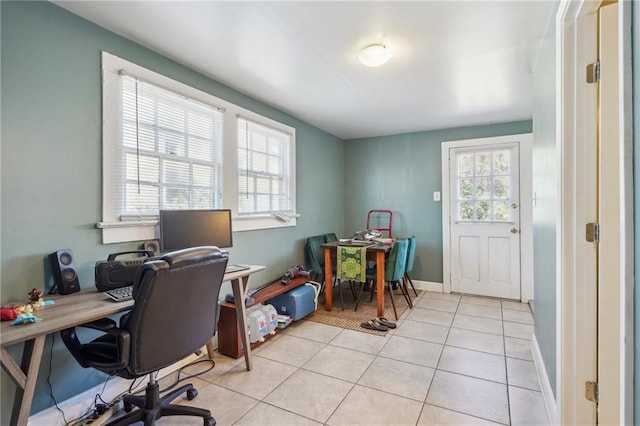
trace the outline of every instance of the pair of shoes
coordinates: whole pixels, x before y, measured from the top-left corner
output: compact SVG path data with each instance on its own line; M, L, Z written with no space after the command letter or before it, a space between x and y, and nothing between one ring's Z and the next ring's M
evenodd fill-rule
M375 320L377 319L373 319L366 322L361 323L362 327L367 329L381 331L388 331L389 329L390 328L377 321Z
M384 317L379 317L373 320L391 329L395 329L396 328L396 324L388 320Z
M396 329L396 324L390 321L383 317L377 317L379 318L374 318L366 322L361 323L361 326L368 329L380 331L387 331L390 329Z

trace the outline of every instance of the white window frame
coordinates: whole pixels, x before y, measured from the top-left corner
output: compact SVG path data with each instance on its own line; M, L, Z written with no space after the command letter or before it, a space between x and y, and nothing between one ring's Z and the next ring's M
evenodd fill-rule
M510 170L508 174L494 174L492 164L490 174L483 176L477 176L474 169L471 176L463 177L459 176L459 164L454 165L457 173L456 182L457 193L452 213L452 220L458 223L514 223L514 213L513 209L509 208L509 219L505 220L487 219L488 220L476 219L462 219L460 216L460 203L464 201L476 202L489 201L493 207L494 202L506 201L509 205L512 203L514 188L513 177L519 174L518 166L519 162L518 153L518 143L507 145L499 145L494 146L490 145L459 149L456 150L453 161L457 161L460 154L487 152L505 151L506 150L510 151ZM509 195L507 199L503 199L495 198L494 188L492 187L490 193L490 197L486 199L477 198L475 192L471 199L463 199L459 198L460 190L460 179L465 178L472 179L474 188L476 179L485 177L491 180L496 177L509 177Z
M106 52L102 52L103 112L103 202L102 221L96 224L102 231L103 244L154 239L159 237L157 227L157 217L141 217L137 219L120 220L115 201L117 188L116 159L112 154L114 145L120 145L119 121L120 71L124 70L129 75L206 104L213 105L223 110L223 159L222 182L222 208L232 209L234 232L262 229L296 226L296 169L295 165L296 151L295 129L221 99ZM237 181L237 116L243 117L287 133L291 135L290 163L291 211L254 215L238 215Z

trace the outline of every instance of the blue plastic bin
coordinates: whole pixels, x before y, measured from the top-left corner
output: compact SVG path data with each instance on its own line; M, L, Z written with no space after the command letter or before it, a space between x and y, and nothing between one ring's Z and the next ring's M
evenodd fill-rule
M278 313L291 316L294 321L302 318L314 312L316 308L316 288L312 285L303 285L288 292L282 294L266 302L274 306Z

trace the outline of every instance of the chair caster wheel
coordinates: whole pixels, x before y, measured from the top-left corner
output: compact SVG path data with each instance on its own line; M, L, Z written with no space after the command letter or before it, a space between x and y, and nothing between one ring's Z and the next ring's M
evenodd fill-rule
M215 426L216 424L216 422L214 418L212 416L211 418L205 419L204 420L204 426Z
M134 406L134 405L128 402L123 402L123 410L127 413L131 412L133 410Z
M197 397L198 393L199 392L195 389L189 389L186 394L188 400L192 400Z

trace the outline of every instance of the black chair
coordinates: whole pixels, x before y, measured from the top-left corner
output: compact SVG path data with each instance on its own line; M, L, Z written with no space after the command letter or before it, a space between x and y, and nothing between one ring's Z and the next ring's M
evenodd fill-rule
M205 426L215 425L215 421L209 410L194 407L170 404L176 397L185 392L190 400L197 395L196 389L189 383L161 397L156 379L158 370L175 363L196 352L215 335L219 293L229 255L216 247L196 247L165 254L158 259L144 263L136 275L133 292L134 304L131 311L121 317L119 325L108 317L80 326L102 331L103 335L87 343L80 343L75 327L60 331L64 343L83 368L92 367L111 375L115 375L128 379L133 379L149 374L145 397L128 395L123 399L125 411L131 411L135 405L139 409L114 420L110 425L126 425L143 420L145 426L153 425L156 420L164 416L201 416Z

